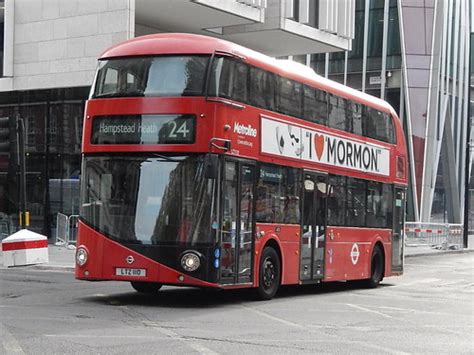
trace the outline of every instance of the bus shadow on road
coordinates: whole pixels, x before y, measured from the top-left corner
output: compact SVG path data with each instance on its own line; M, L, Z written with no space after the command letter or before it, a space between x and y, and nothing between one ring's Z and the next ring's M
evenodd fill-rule
M366 287L361 281L349 281L347 282L330 282L310 285L294 286L285 286L280 289L277 297L280 298L306 296L312 296L328 294L332 293L358 291L370 291L371 289ZM392 286L392 284L384 283L379 285L379 288L383 288Z
M150 294L131 292L86 297L85 300L91 302L111 306L136 306L159 307L182 308L214 308L229 305L239 304L257 301L255 289L222 290L216 289L205 289L186 287L163 287L160 291ZM359 282L330 282L330 283L296 286L285 286L281 287L276 297L269 302L292 298L323 295L339 292L348 292L362 290L370 291ZM381 288L389 287L393 285L384 283L379 286Z

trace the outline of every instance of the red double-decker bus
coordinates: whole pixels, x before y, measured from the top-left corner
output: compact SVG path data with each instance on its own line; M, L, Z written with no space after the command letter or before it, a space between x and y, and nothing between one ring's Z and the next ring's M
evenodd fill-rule
M109 49L101 56L97 73L86 108L83 137L83 164L81 182L81 209L76 252L76 279L129 281L138 292L156 292L163 284L223 288L255 288L260 299L271 299L281 285L316 283L330 281L361 280L371 287L377 286L382 278L403 273L403 230L407 174L407 151L401 124L393 109L386 102L321 77L305 67L273 59L235 44L214 38L189 34L157 34L130 40Z

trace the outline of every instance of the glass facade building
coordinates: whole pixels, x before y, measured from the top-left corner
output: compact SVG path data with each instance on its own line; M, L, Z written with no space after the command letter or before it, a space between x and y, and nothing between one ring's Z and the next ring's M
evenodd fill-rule
M29 229L51 237L55 236L56 216L58 212L68 215L78 214L81 135L84 104L97 67L97 59L104 50L116 44L135 37L160 32L184 32L215 36L241 44L272 56L306 53L308 47L313 52L349 50L353 36L353 17L355 0L341 1L285 0L236 0L216 1L212 0L148 1L126 0L93 1L75 0L60 1L52 0L0 0L0 233L0 240L17 230L19 223L19 215L24 199L31 218ZM26 199L21 196L22 187L19 164L19 151L15 136L15 120L23 120L25 127ZM1 122L10 122L10 135L6 126Z
M233 11L220 9L218 2L208 2L206 7L191 1L175 2L183 12L202 11L209 25L207 29L196 19L182 20L169 11L167 2L152 5L126 0L111 0L84 7L80 0L60 1L59 8L48 1L0 0L0 117L23 118L25 122L27 209L31 214L31 229L49 236L54 235L55 213L76 214L77 209L83 110L99 53L113 44L135 36L156 32L156 28L163 30L212 34L276 56L294 53L293 60L309 65L319 74L386 100L396 109L405 128L410 156L410 179L408 195L408 220L428 222L462 222L465 198L466 183L466 176L472 176L472 153L467 157L468 116L469 104L469 51L471 39L469 24L470 2L463 0L351 0L336 2L304 0L268 0L255 7L253 2L232 1ZM0 234L4 219L15 229L18 225L19 191L19 169L16 157L17 152L14 148L9 154L0 153ZM470 191L470 201L474 201L474 192Z
M466 149L468 125L469 65L470 32L469 23L470 3L462 0L430 1L385 0L356 0L354 38L351 51L301 56L292 59L310 65L319 74L386 100L395 108L404 124L410 156L410 181L408 194L407 219L411 221L461 223L463 218L466 169L472 170L472 156L466 158Z
M81 159L81 143L84 105L90 88L77 88L26 91L24 92L8 92L0 94L0 117L16 118L22 116L25 126L26 198L27 202L26 210L30 212L30 230L46 235L53 235L56 224L56 213L61 212L69 215L79 213L79 182ZM20 172L17 158L18 154L16 142L12 139L10 152L0 154L0 221L7 221L11 229L16 230L19 224L18 215L20 199Z

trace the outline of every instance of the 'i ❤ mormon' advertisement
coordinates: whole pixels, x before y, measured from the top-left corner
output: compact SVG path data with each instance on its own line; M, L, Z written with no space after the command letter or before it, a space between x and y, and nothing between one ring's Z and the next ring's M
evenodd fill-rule
M341 136L299 126L283 121L261 117L261 131L266 133L261 135L261 152L265 153L280 156L305 160L323 164L357 170L358 171L379 174L385 176L389 176L390 172L390 151L383 146L356 140Z

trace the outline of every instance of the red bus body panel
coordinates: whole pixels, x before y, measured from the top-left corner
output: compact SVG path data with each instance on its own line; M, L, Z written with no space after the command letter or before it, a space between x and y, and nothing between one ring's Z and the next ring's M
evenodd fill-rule
M328 227L327 242L325 260L325 276L324 281L350 280L365 279L370 277L370 273L371 255L376 242L382 242L385 257L385 277L392 276L391 267L392 251L390 239L391 237L391 230L381 229L358 228L338 227Z
M256 240L255 247L254 280L255 287L258 285L258 279L260 260L260 256L264 248L270 240L276 242L281 252L282 284L295 284L299 283L299 262L300 258L299 254L300 244L300 225L281 225L257 223L257 230L265 232L265 236Z
M77 242L77 247L83 247L87 250L89 255L87 263L82 267L76 267L75 272L75 277L79 279L92 280L143 281L157 282L165 284L186 285L204 287L216 287L217 285L194 278L179 272L146 257L129 249L124 246L105 237L83 223L79 221L78 230L80 237ZM131 279L127 277L119 276L115 275L115 267L130 268L141 268L146 270L146 277ZM130 255L134 258L133 264L128 264L127 259ZM181 281L177 278L181 276L184 278Z

